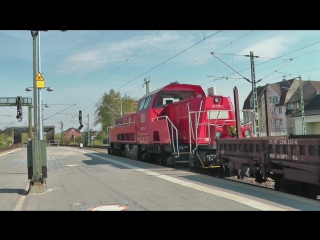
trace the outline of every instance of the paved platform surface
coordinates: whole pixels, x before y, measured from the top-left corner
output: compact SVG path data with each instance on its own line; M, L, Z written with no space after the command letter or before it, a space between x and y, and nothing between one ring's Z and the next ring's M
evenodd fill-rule
M79 148L61 147L47 147L48 176L46 183L46 192L42 194L29 194L29 181L27 177L27 148L22 148L0 153L0 211L320 211L320 201L298 197L268 189L255 187L191 172L187 170L178 170L108 155L102 150L97 151Z

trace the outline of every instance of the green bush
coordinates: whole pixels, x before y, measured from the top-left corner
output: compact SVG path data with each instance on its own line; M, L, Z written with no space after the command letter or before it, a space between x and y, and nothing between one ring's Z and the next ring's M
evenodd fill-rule
M2 148L9 147L12 142L12 137L11 137L6 134L2 133L1 135L0 133L0 148Z
M98 139L95 139L93 142L94 147L95 146L99 146L103 145L103 141Z

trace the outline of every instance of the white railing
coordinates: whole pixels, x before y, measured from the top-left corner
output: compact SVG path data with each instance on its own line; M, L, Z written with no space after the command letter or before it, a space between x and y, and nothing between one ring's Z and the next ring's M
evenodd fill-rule
M60 140L46 140L46 142L48 146L48 147L55 146L59 147L60 143Z

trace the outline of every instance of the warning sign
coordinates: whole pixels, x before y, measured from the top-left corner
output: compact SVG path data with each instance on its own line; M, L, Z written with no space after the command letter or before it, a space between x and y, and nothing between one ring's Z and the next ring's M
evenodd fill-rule
M45 81L43 77L39 71L36 77L36 87L39 88L45 88Z
M44 79L40 72L39 71L36 77L36 81L44 81Z

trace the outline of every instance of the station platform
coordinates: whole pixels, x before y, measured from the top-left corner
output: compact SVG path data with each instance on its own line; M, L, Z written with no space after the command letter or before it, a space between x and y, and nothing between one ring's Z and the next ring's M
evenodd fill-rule
M34 194L29 193L29 181L27 177L27 148L18 148L0 153L0 211L320 211L320 201L308 199L279 192L269 189L252 186L191 172L187 169L175 169L109 155L103 150L91 150L80 148L62 147L47 147L48 178L46 180L46 193Z

